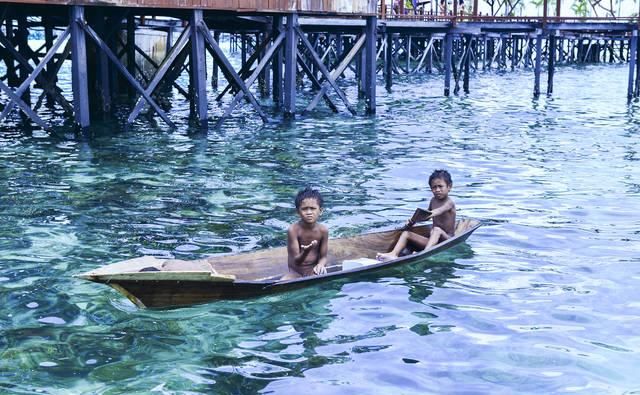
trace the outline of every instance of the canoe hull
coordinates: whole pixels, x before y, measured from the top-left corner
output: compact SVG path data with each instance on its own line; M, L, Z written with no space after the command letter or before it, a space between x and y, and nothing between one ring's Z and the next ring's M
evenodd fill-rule
M231 276L216 273L212 265L214 273L199 271L158 271L144 272L143 270L127 271L122 269L135 265L139 267L153 265L160 260L150 257L143 257L106 266L95 271L79 275L83 279L108 285L120 292L139 307L154 308L162 308L184 306L219 300L245 299L293 290L342 277L354 278L363 273L368 273L410 263L439 253L464 242L480 225L480 222L468 220L462 231L454 237L429 249L388 261L345 269L333 259L333 264L329 267L327 275L305 277L286 281L280 280L280 276L256 280L236 279ZM343 239L330 240L330 244L334 250L345 250L351 244L358 246L358 255L363 253L361 246L367 240L374 242L382 240L384 245L392 245L402 231L392 231L372 233ZM264 254L263 250L219 259L234 260L235 265L242 264L245 258L248 263ZM429 232L426 226L416 230L422 233ZM185 267L191 261L176 261ZM343 254L342 259L349 256ZM375 252L369 251L369 255Z

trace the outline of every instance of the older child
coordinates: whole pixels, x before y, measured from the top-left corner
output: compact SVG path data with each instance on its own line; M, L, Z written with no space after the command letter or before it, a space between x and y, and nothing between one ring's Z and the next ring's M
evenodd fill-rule
M328 231L327 227L317 222L323 211L323 199L318 191L308 187L299 191L295 199L296 210L301 220L289 226L287 244L289 273L282 278L286 280L316 274L326 274L326 266L328 247Z
M452 180L450 174L445 170L435 170L429 178L429 184L433 195L428 208L430 214L427 219L433 219L433 225L428 239L427 238L409 231L404 231L401 235L392 251L387 253L377 253L377 259L384 261L397 258L400 252L410 243L421 250L435 245L454 236L456 219L456 210L454 202L448 195L452 187ZM414 225L410 221L408 225Z

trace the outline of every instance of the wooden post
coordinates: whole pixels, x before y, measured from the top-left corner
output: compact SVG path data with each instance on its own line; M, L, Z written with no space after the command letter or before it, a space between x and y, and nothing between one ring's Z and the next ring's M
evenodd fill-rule
M272 67L272 72L273 76L272 85L272 94L273 100L277 107L280 107L284 101L283 92L283 52L282 48L278 48L273 56ZM274 33L284 31L283 17L278 15L273 17L273 25L272 29Z
M365 98L367 103L366 112L368 114L376 114L376 54L377 32L377 16L371 16L367 17L366 26L366 38L365 51L366 55L365 80Z
M634 96L634 79L636 71L636 56L638 41L638 29L633 30L629 45L629 61L628 84L628 91L627 98L629 102Z
M561 0L556 0L556 17L560 17L561 15Z
M501 34L500 43L500 63L499 68L505 67L503 68L506 69L506 52L507 40L506 36L505 36Z
M548 63L548 76L547 95L551 95L553 92L553 81L555 69L556 47L556 36L555 32L551 32L549 36Z
M28 28L26 15L18 15L17 17L18 28L15 36L18 46L18 51L25 59L29 59L31 50L28 43ZM21 64L19 68L19 78L20 84L29 77L29 69ZM21 98L27 105L31 105L31 96L29 87L28 86Z
M212 61L211 80L211 86L214 90L218 88L219 76L219 67L217 63L218 62ZM214 31L214 38L216 42L219 42L220 38L220 32L218 31Z
M207 108L206 75L205 46L204 39L198 29L198 25L203 23L203 11L197 9L192 11L190 27L191 31L191 71L193 86L192 91L194 95L195 108L197 118L201 126L205 126L207 122Z
M444 96L450 96L451 75L452 63L451 65L452 60L453 34L451 33L445 33L443 54L444 58L443 60L444 64Z
M364 77L365 72L363 72L365 61L366 63L365 56L365 51L361 51L357 56L356 61L356 68L355 66L358 90L358 98L360 99L364 97L364 84L365 86Z
M540 91L540 80L541 68L542 46L542 35L540 31L538 31L536 37L535 50L536 56L535 60L534 79L534 91L533 93L534 97L539 97Z
M486 36L487 35L483 35L483 51L482 66L482 70L486 70L487 68L487 62L486 64L488 53L489 48L488 44L488 40Z
M268 97L271 92L271 71L270 67L265 67L259 77L260 89L261 93L264 97ZM272 36L266 33L260 33L261 41L265 41L265 45L267 40L271 40ZM266 46L262 45L257 48L261 48L260 59L264 58L266 56L267 50Z
M428 39L429 39L429 43L432 43L430 47L428 43L426 48L425 50L427 51L426 58L425 71L430 74L432 73L433 60L433 56L435 41L432 36L433 35L429 34Z
M48 16L44 17L45 44L48 51L52 46L54 41L53 34L53 24L52 17ZM55 71L55 67L51 64L47 64L45 71L45 75L48 80L55 84L58 81L57 74ZM46 106L52 108L54 104L54 99L52 95L46 92Z
M6 61L7 77L7 84L11 87L19 85L17 74L17 69L15 65L14 59L9 59ZM15 48L13 36L14 35L13 20L11 17L8 17L5 22L5 30L7 39L11 42L11 48Z
M130 74L135 77L136 73L135 60L135 17L132 13L127 16L126 37L126 47L127 69ZM128 85L128 90L131 96L133 96L135 91L131 85Z
M470 92L469 87L470 62L471 56L471 49L472 35L466 35L465 38L466 44L464 64L463 85L463 91L467 94Z
M638 57L640 56L640 40L636 39L635 64L636 62L635 84L634 97L636 97L640 96L640 61L638 61Z
M98 55L97 66L98 68L97 73L98 77L97 78L99 93L100 103L103 113L109 113L111 109L111 100L110 83L109 64L107 56L103 51L99 51ZM104 36L106 31L105 22L105 17L102 15L97 15L95 25L97 32Z
M247 61L247 51L248 41L247 37L245 33L241 33L241 68L245 68Z
M516 36L512 35L511 34L512 45L511 68L512 72L514 70L518 60L517 53L517 40Z
M84 6L71 6L71 15L70 19L71 31L72 61L72 81L74 112L74 118L77 125L84 129L90 125L89 103L87 73L86 44L85 34L80 25L85 23L84 18Z
M385 60L385 86L388 91L391 90L393 82L393 33L386 31L386 44L385 53L386 51Z
M286 37L284 47L285 54L284 69L284 116L287 118L294 118L296 110L296 69L297 45L298 37L297 39L295 28L298 23L298 16L295 12L287 15Z

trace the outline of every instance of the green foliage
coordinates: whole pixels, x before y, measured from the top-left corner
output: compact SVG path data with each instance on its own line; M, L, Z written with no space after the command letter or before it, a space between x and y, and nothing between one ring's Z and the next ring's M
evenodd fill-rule
M588 15L588 4L587 0L575 0L573 6L572 4L571 8L574 12L576 16L584 17Z

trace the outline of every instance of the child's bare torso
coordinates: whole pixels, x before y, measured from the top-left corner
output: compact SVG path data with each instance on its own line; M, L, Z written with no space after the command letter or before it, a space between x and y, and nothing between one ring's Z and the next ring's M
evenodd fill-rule
M452 208L441 214L433 217L433 226L441 228L442 230L450 236L454 236L456 220L456 214L455 205L451 204ZM429 210L433 210L443 206L449 202L453 203L450 198L447 197L445 200L440 200L433 198L430 203Z
M316 223L312 229L305 228L299 224L294 224L294 228L299 246L311 244L314 241L319 241L312 247L311 247L303 262L290 268L303 276L308 276L313 275L313 268L318 264L323 236L322 231L323 225Z

